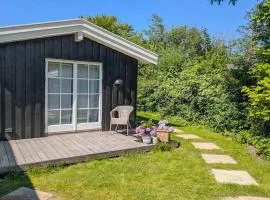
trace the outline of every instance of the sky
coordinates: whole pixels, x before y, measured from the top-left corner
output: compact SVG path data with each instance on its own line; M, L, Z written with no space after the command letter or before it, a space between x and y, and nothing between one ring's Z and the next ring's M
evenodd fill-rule
M6 26L60 20L78 18L79 16L110 15L117 16L121 22L129 23L134 26L135 30L140 31L147 28L149 26L151 15L156 14L163 18L165 24L167 29L177 26L186 25L207 28L212 36L227 39L231 39L239 37L237 30L238 27L247 23L246 17L246 13L252 9L258 1L256 0L239 0L235 6L229 5L226 1L220 5L211 5L209 0L124 0L0 0L1 9L0 16L0 26Z

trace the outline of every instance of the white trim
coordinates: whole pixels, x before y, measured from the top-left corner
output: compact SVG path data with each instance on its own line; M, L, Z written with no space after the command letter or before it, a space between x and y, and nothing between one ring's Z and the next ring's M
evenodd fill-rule
M93 122L91 123L81 123L77 124L77 129L78 131L85 130L97 129L101 129L101 122Z
M45 59L45 133L48 133L48 61L49 60Z
M46 67L45 77L46 75L45 88L45 132L50 134L51 133L61 132L72 131L80 130L101 129L102 127L102 83L103 67L102 63L94 62L77 61L73 60L56 59L46 58L45 60L46 64L45 69ZM73 80L73 97L72 118L72 123L70 124L50 125L49 127L48 122L48 78L49 80L48 73L48 62L59 62L60 64L65 62L74 64L73 65L73 77L69 79ZM99 94L99 107L96 109L99 109L99 117L98 122L84 123L77 123L77 83L78 77L77 79L78 64L96 65L99 66L99 79L94 79L99 81L99 92L95 94ZM64 110L66 109L64 109L60 109L60 111ZM58 108L54 110L59 110ZM91 79L86 79L89 80ZM89 109L91 108L86 108Z
M77 77L77 68L78 64L76 62L72 62L74 63L73 74L74 81L73 82L73 106L72 110L73 108L72 115L73 113L72 118L72 119L74 130L76 130L77 124L77 79L76 81L74 77Z
M83 34L83 36L93 40L111 48L130 56L136 59L141 63L148 64L157 64L158 59L158 55L140 46L125 39L102 28L98 26L83 19L73 19L75 20L58 21L54 22L40 23L27 25L4 27L0 28L0 43L2 43L32 39L41 38L59 35L76 34Z
M102 65L102 63L98 62L94 62L90 61L92 62L85 61L71 60L61 59L51 58L47 58L45 59L47 63L47 60L53 62L65 62L74 63L81 64L85 64L90 65L88 64L97 65Z

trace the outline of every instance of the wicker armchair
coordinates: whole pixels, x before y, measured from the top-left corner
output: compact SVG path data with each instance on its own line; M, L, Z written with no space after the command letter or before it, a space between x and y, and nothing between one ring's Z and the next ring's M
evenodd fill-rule
M130 115L134 109L132 106L118 106L114 108L110 113L111 118L110 123L110 131L112 128L113 123L115 125L116 123L116 127L115 131L117 131L118 125L126 125L127 127L127 136L129 133L129 127L131 130L131 125L129 119L130 121ZM115 115L117 112L118 114L118 116L116 118Z

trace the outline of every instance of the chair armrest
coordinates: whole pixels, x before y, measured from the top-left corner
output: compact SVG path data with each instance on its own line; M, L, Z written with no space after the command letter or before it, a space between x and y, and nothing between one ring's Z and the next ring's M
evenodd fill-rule
M115 112L119 109L115 108L114 109L110 111L110 116L113 117L114 112Z

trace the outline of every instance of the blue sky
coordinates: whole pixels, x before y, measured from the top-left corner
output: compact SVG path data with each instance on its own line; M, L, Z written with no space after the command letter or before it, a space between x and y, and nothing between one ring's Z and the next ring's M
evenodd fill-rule
M125 0L43 0L9 0L5 1L1 1L0 26L4 26L49 21L77 18L79 16L107 14L105 15L114 15L118 17L121 22L126 22L133 25L136 30L142 30L148 27L150 18L152 14L157 14L163 18L167 28L179 25L186 25L209 28L208 29L211 35L225 39L229 39L240 36L239 35L236 30L241 25L246 24L246 12L253 8L257 2L257 0L238 0L238 3L234 6L223 3L221 6L209 4L210 0Z

